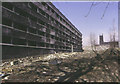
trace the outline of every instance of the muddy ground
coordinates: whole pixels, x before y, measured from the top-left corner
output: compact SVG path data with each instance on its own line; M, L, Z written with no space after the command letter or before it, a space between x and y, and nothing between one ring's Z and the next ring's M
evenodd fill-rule
M105 49L107 50L102 50L98 52L94 52L91 50L86 50L83 52L64 53L49 54L47 55L40 56L36 56L21 58L11 59L7 60L3 60L3 62L1 66L2 67L2 71L0 74L2 78L2 82L120 82L120 74L119 76L120 70L120 50L116 49Z

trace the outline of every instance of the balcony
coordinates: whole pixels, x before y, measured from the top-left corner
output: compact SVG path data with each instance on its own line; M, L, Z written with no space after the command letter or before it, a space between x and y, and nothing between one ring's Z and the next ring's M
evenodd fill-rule
M46 42L46 37L42 37L41 41L39 42Z
M50 43L50 39L48 38L46 38L46 42L49 43Z
M26 37L26 32L17 30L16 28L14 31L13 29L13 37L20 38L21 39L25 39Z
M55 39L50 39L50 44L55 44Z
M34 34L30 33L29 33L26 35L26 39L33 41L41 41L42 37L40 37Z
M12 29L5 27L7 26L2 26L2 35L11 36L12 34Z
M35 28L37 27L37 22L33 21L29 19L29 23L30 27Z
M11 19L16 22L19 23L27 25L29 25L28 20L28 19L20 15L17 15L17 13L13 12L10 11L4 8L3 7L2 13L2 17L4 17L10 19Z
M50 34L53 35L55 35L55 31L51 30Z

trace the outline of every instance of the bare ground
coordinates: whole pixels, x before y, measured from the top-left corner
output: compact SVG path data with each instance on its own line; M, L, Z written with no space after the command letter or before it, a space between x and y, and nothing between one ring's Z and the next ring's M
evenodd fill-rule
M21 58L17 59L3 60L2 66L2 70L1 74L4 76L1 76L3 82L120 82L120 60L120 51L117 49L105 49L107 50L97 52L89 51L80 52L66 53L59 53L41 56L37 56ZM16 60L16 64L12 64L12 62L15 62Z

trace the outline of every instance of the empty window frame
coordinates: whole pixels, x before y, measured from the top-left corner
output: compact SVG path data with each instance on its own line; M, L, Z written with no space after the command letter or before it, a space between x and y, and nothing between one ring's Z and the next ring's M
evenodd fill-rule
M25 39L13 38L13 39L12 43L16 45L26 45L26 40Z
M46 15L47 19L49 19L49 15L47 13Z
M41 42L37 43L39 45L37 46L44 47L45 47L45 43Z
M44 7L46 4L45 2L41 2L41 3Z
M62 21L62 18L60 16L60 21Z
M28 32L35 34L36 34L36 29L34 28L29 27L28 30Z
M56 24L56 20L54 20L55 25Z
M39 11L37 12L45 16L47 14L41 9L36 10Z
M29 4L28 2L28 6L34 11L37 12L37 8L34 4L30 2Z
M51 21L54 22L54 20L51 16Z
M57 18L59 18L59 15L56 13Z
M45 34L44 32L38 30L38 34L42 36L46 35Z
M49 45L52 47L50 48L54 48L54 45L53 44Z
M48 5L47 10L51 11L50 10L50 7Z
M59 23L57 20L56 22L57 26Z
M46 24L47 29L51 28L50 27L50 25L48 24Z
M45 34L47 35L45 36L49 38L51 36L49 34Z
M55 39L55 36L53 35L50 36L52 37L50 38Z
M44 22L40 20L38 20L38 23L45 26L45 22Z
M31 46L36 46L36 42L34 41L32 41L28 40L28 45Z
M12 26L12 21L8 19L4 18L2 18L2 23L3 25Z
M29 15L29 19L30 17L29 21L30 20L37 22L37 18L31 15Z
M58 47L58 45L55 45L56 50Z
M28 17L28 13L23 10L19 9L20 8L15 8L14 11L18 14L25 17Z
M3 1L2 6L8 9L13 11L13 5L9 2L4 2Z
M49 47L49 44L46 43L46 47Z
M2 35L4 35L11 36L12 34L12 29L2 26Z
M51 10L53 14L54 12L53 8L52 10Z
M27 31L27 26L26 26L22 24L14 23L13 27L14 25L14 28L24 31Z
M2 43L6 43L11 44L11 37L7 36L3 36L2 39Z
M53 26L49 27L53 30L55 30L55 28Z

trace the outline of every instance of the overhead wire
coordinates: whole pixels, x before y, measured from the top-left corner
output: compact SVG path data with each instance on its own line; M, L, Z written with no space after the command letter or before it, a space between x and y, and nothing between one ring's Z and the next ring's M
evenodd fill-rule
M89 15L94 4L94 3L93 1L88 12L86 16L84 17L87 17Z
M102 16L101 19L103 19L103 17L104 17L107 10L110 2L108 2L106 6Z

